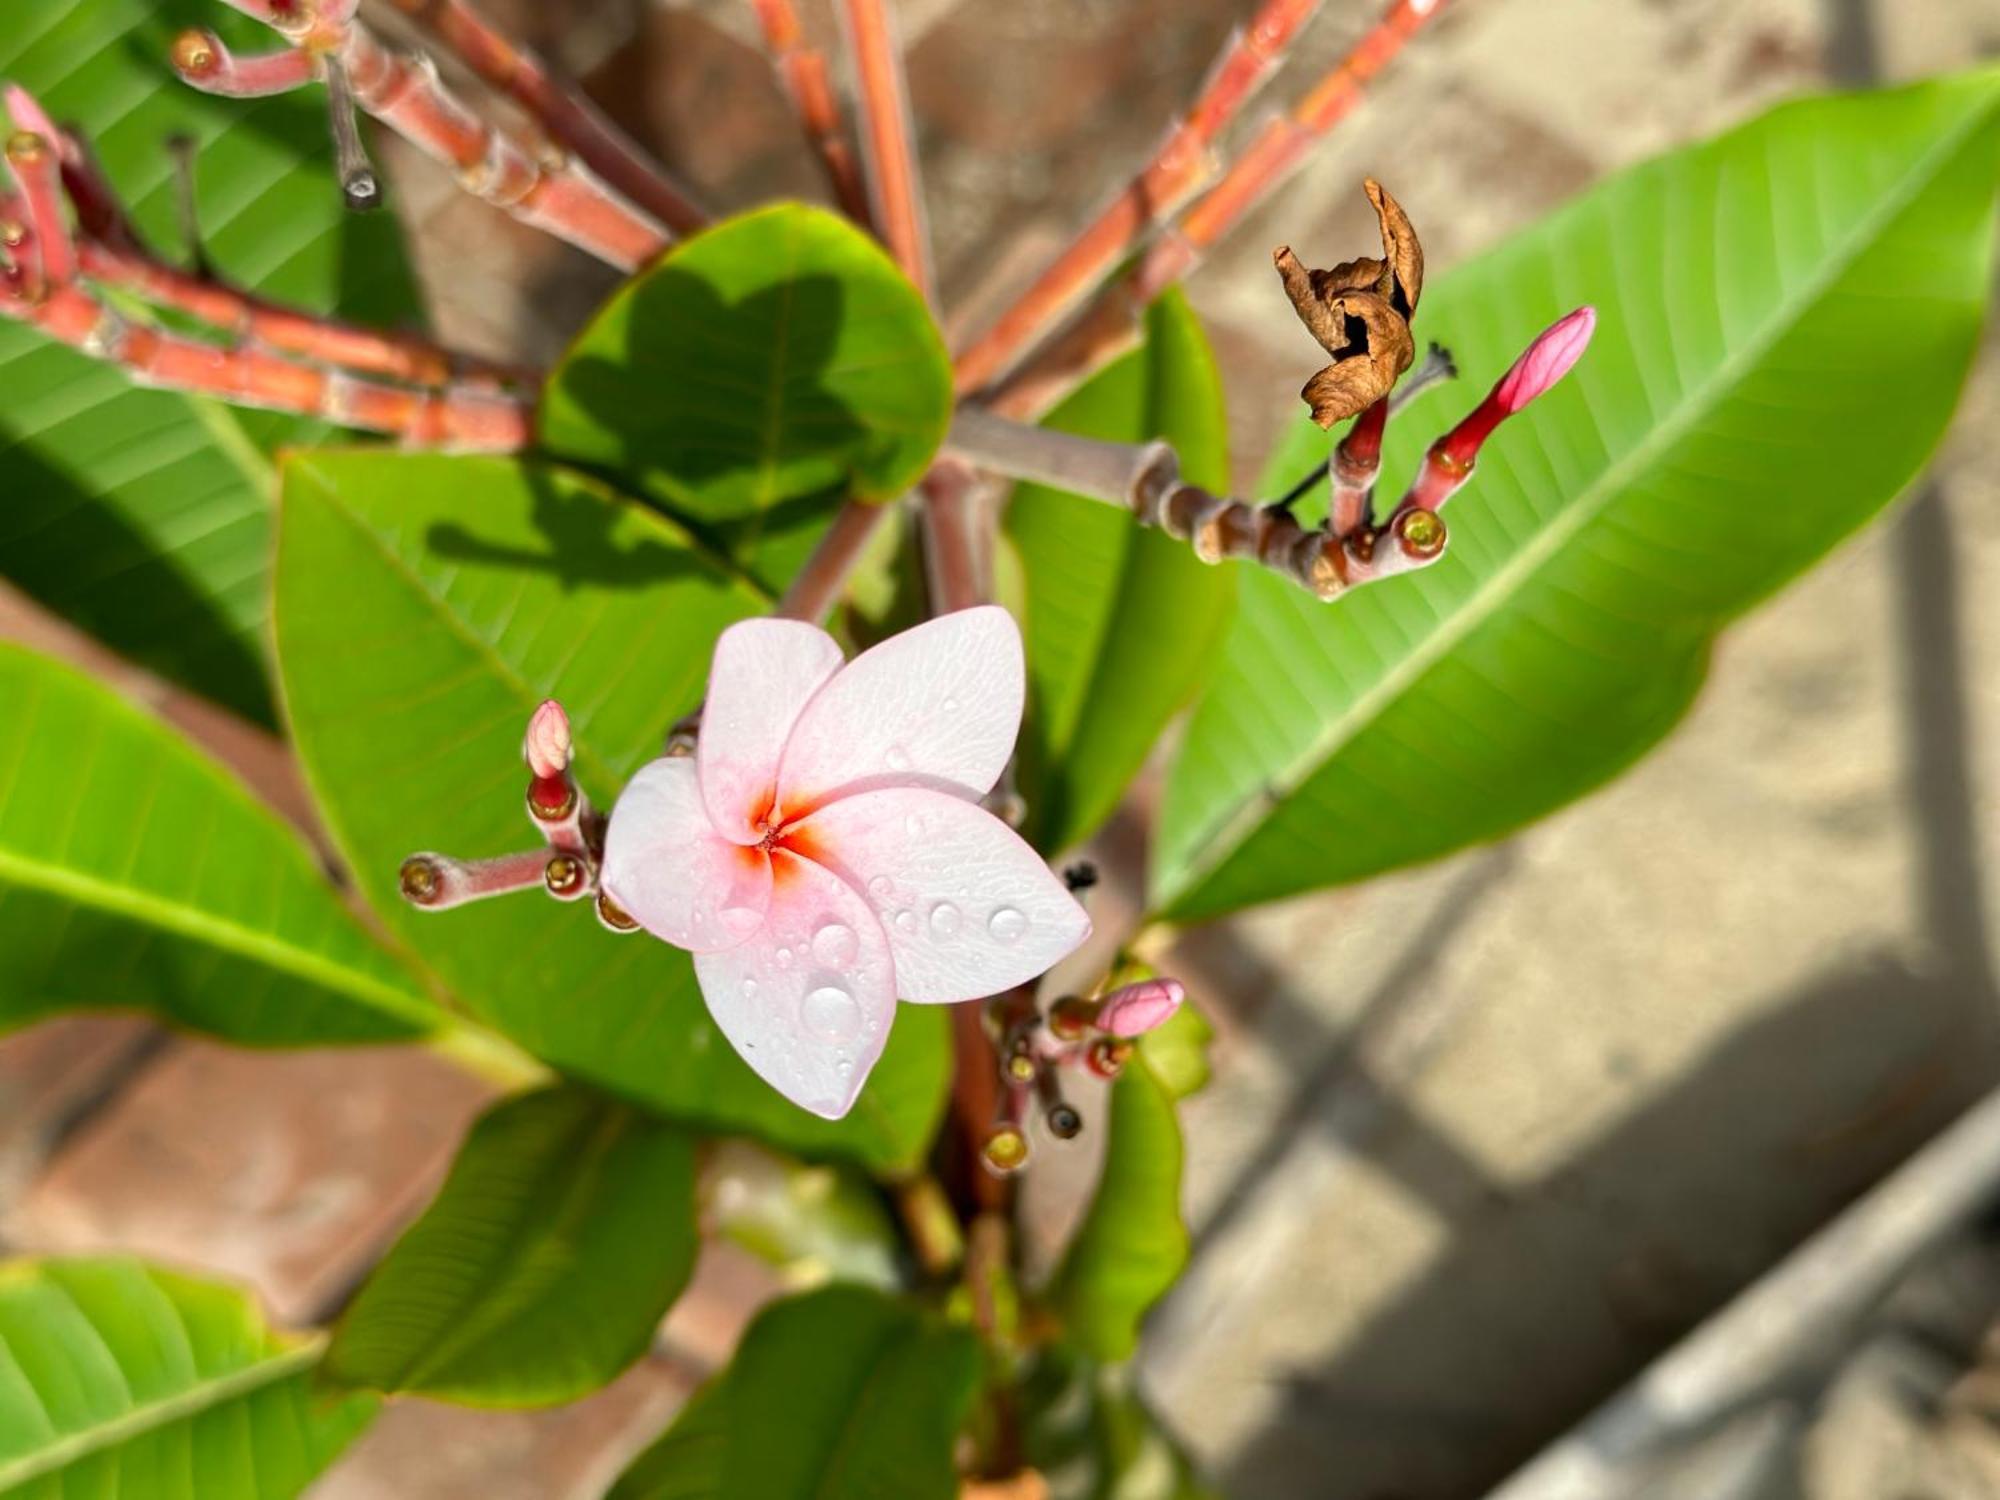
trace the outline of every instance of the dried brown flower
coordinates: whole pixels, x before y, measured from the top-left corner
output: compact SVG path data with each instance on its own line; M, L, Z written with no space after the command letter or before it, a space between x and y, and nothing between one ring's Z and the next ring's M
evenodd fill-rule
M1409 326L1421 294L1425 264L1421 244L1408 218L1392 196L1375 180L1367 179L1364 188L1380 219L1383 257L1361 257L1327 270L1307 270L1287 245L1273 254L1288 296L1308 330L1335 360L1309 379L1301 393L1321 428L1356 415L1385 396L1414 361L1415 343Z

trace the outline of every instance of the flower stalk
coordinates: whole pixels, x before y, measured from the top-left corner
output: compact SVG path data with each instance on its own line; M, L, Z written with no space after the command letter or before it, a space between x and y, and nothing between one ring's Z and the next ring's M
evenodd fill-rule
M235 7L267 23L310 61L314 76L351 90L354 104L454 171L461 187L528 224L559 237L622 270L632 271L668 245L671 237L663 224L616 192L580 161L558 152L536 152L492 126L446 88L429 62L405 58L385 46L354 14L354 0L302 0L282 6L263 0L230 0ZM240 85L230 74L242 68L209 32L184 33L171 53L178 74L194 88L227 94Z
M844 124L824 54L808 42L792 0L751 0L775 74L807 141L821 163L842 211L857 224L868 225L871 221L868 193Z
M1289 114L1269 122L1225 175L1196 201L1177 225L1157 236L1130 269L1106 285L1077 322L993 389L991 406L1004 415L1026 419L1038 416L1132 344L1141 312L1160 292L1195 269L1211 247L1287 182L1317 144L1359 104L1369 86L1410 40L1444 8L1447 0L1393 0L1377 23L1333 69L1326 73Z
M391 0L396 8L426 30L484 83L511 99L556 143L568 151L617 192L681 237L705 227L711 218L685 188L622 131L580 91L556 76L536 54L514 43L463 0Z
M1280 64L1294 39L1320 8L1323 0L1266 0L1254 18L1230 37L1188 113L1170 126L1162 142L1138 173L981 336L964 349L955 364L955 383L961 392L979 391L999 377L1082 300L1154 230L1171 219L1214 174L1213 148L1216 140Z

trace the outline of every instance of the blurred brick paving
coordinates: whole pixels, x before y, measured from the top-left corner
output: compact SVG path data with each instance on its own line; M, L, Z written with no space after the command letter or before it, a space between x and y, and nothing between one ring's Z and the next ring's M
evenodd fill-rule
M2000 695L2000 360L1986 359L1922 505L1868 535L1730 637L1691 721L1639 771L1501 849L1275 909L1193 937L1181 961L1223 1027L1218 1083L1189 1112L1196 1264L1148 1340L1147 1386L1236 1497L1469 1495L1562 1427L2000 1076L1990 939L2000 821L1990 786ZM1857 25L1872 24L1886 77L1912 77L2000 50L2000 15L1978 0L1459 0L1328 148L1190 287L1225 366L1239 481L1247 486L1316 354L1276 295L1267 252L1280 239L1344 254L1373 234L1357 179L1389 180L1446 268L1612 169L1824 82ZM324 1317L436 1182L483 1089L420 1053L245 1054L96 1017L50 1023L0 1042L0 1238L10 1250L128 1248L249 1280L286 1319ZM1249 0L903 0L932 219L948 299L989 307L1139 162ZM609 109L724 208L819 190L737 0L480 0L588 82ZM493 1415L402 1403L315 1492L319 1500L586 1500L724 1354L770 1278L728 1252L710 1255L652 1359L595 1399L560 1413ZM441 332L470 347L550 359L612 283L605 271L462 197L440 173L391 146L383 150ZM1274 103L1341 52L1376 0L1329 0ZM1059 1226L1089 1160L1082 1150L1034 1184L1047 1226Z

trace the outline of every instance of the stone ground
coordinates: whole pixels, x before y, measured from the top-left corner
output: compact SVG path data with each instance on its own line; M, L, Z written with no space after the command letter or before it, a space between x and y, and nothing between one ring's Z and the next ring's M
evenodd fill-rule
M1422 870L1264 911L1187 939L1179 961L1222 1026L1217 1083L1189 1109L1194 1268L1153 1325L1142 1365L1149 1391L1234 1497L1436 1500L1480 1493L2000 1079L2000 985L1992 954L2000 825L1992 773L2000 710L2000 339L1992 341L1941 460L1904 509L1729 635L1690 721L1615 786L1514 840ZM1464 257L1610 170L1830 79L1906 78L2000 52L2000 14L1988 0L1459 0L1299 183L1192 282L1228 375L1239 473L1247 480L1313 354L1269 283L1270 244L1364 245L1371 231L1355 181L1379 173L1419 218L1436 264ZM434 1182L482 1091L434 1060L382 1052L282 1057L234 1053L118 1020L47 1026L0 1044L0 1235L12 1249L128 1247L247 1278L289 1319L323 1314ZM1247 0L903 0L943 286L956 304L984 306L1135 164ZM511 2L499 5L721 206L818 189L734 0ZM650 1362L593 1401L563 1413L486 1418L407 1404L380 1424L317 1500L591 1497L721 1353L766 1281L717 1255ZM607 287L602 273L457 197L437 173L392 156L393 175L444 330L458 342L548 357ZM1992 1494L1991 1399L1953 1407L1957 1446L1883 1408L1865 1384L1842 1383L1792 1479L1817 1496ZM1336 55L1374 5L1334 0L1274 98ZM1997 1304L1991 1246L1961 1261L1975 1333Z

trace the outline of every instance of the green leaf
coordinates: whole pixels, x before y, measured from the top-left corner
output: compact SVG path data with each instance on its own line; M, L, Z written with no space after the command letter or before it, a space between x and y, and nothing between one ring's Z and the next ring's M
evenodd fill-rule
M1171 1100L1178 1102L1206 1088L1212 1073L1208 1050L1214 1035L1213 1027L1191 999L1185 1001L1165 1023L1140 1038L1138 1050Z
M524 812L521 736L536 704L555 695L571 713L581 784L601 809L701 697L714 638L725 625L763 610L763 597L692 546L682 528L559 467L499 459L322 450L287 464L274 609L281 677L294 738L309 780L358 883L391 927L475 1013L548 1062L666 1114L712 1130L751 1133L807 1155L845 1155L881 1171L909 1167L921 1156L942 1108L949 1067L948 1018L933 1007L903 1007L887 1048L851 1116L833 1123L801 1111L751 1074L708 1020L687 954L643 935L610 935L585 910L526 894L443 912L416 912L397 895L399 862L418 848L477 858L531 845L536 836Z
M1472 485L1449 509L1453 548L1441 565L1323 606L1272 576L1245 570L1240 611L1216 683L1197 713L1167 793L1152 878L1156 903L1189 920L1394 868L1501 835L1598 786L1639 757L1677 722L1703 681L1716 631L1814 562L1883 507L1919 470L1947 422L1982 326L1990 284L2000 73L1991 70L1899 91L1802 100L1717 140L1631 169L1440 282L1425 302L1421 333L1452 348L1468 380L1391 424L1391 479L1409 473L1424 443L1474 400L1543 326L1583 302L1600 307L1598 338L1574 375L1491 442ZM1325 458L1326 439L1303 430L1272 461L1274 484Z
M660 1322L689 1279L697 1246L691 1142L681 1131L580 1087L558 1086L505 1101L476 1121L436 1199L376 1268L340 1320L323 1367L334 1383L392 1394L417 1393L478 1406L521 1407L561 1404L595 1391L644 1354Z
M299 1493L367 1425L376 1405L370 1397L328 1401L309 1390L309 1374L324 1341L279 1335L265 1328L250 1298L236 1289L159 1270L125 1258L0 1261L0 1493L23 1500L90 1496L97 1500L284 1500Z
M1051 1346L1037 1352L1021 1383L1023 1445L1028 1464L1047 1478L1049 1500L1219 1500L1218 1493L1203 1483L1192 1463L1143 1400L1129 1366L1101 1367L1066 1346Z
M981 1365L977 1343L966 1329L942 1325L914 1304L859 1287L837 1286L774 1304L752 1323L729 1370L696 1397L673 1427L615 1485L607 1500L711 1500L754 1496L761 1500L954 1500L959 1490L951 1452L976 1390Z
M0 572L30 594L135 660L254 719L272 721L264 643L273 487L267 451L325 432L322 426L135 387L118 371L0 318L0 464L7 476L6 504L0 507ZM216 99L182 85L165 62L172 39L181 28L208 25L242 46L269 49L273 34L209 0L72 0L60 5L0 5L0 74L40 94L56 118L80 124L148 240L180 258L170 137L181 134L199 144L199 216L207 253L229 279L303 306L374 322L404 321L415 307L393 219L345 213L331 167L324 101L315 91L254 102Z
M832 213L787 203L732 218L679 245L607 302L551 377L541 411L541 439L553 454L610 471L701 522L728 520L809 496L893 499L919 478L942 440L952 405L950 366L943 344L918 292L871 239Z
M0 1030L73 1008L134 1008L236 1041L273 1046L402 1040L428 1032L438 1017L434 1006L356 923L295 834L220 767L205 759L172 730L87 677L17 646L0 643L0 848Z
M1106 1363L1128 1360L1136 1351L1142 1317L1174 1283L1187 1263L1190 1242L1182 1221L1180 1200L1183 1148L1172 1096L1151 1070L1143 1051L1136 1053L1112 1087L1105 1155L1097 1191L1050 1287L1049 1299L1063 1317L1070 1339L1092 1358Z
M1043 849L1058 850L1081 842L1107 818L1170 720L1205 682L1233 609L1236 583L1227 570L1202 565L1188 547L1101 503L1029 483L1015 489L1004 524L1025 572L1024 636L1029 666L1030 702L1022 748L1022 784L1029 808L1027 835ZM1101 372L1053 412L1045 424L1059 430L1124 442L1170 440L1190 481L1219 491L1227 486L1226 419L1220 376L1200 325L1177 288L1158 299L1147 311L1145 344Z
M723 1473L729 1438L728 1376L726 1372L697 1390L677 1415L670 1428L632 1462L608 1492L604 1500L724 1500Z

